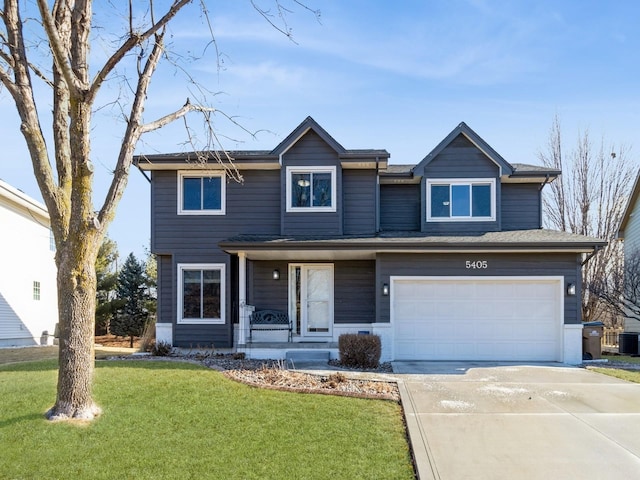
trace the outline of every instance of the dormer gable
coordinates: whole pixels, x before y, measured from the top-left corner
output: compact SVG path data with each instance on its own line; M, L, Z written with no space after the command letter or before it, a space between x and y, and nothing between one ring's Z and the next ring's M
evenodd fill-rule
M419 163L414 167L413 172L415 176L423 176L425 168L441 153L461 136L462 136L473 145L498 167L500 177L511 176L514 172L515 168L501 156L485 141L465 123L462 122L453 130Z
M277 155L280 159L280 163L282 163L282 156L298 142L303 137L310 131L312 131L318 135L329 147L335 151L338 156L345 153L346 149L339 143L310 116L309 116L288 135L271 153L273 155Z
M272 157L278 157L280 165L283 165L283 156L301 141L305 136L311 132L319 137L326 146L335 153L342 168L352 169L373 168L371 169L386 168L390 154L384 149L346 149L338 142L310 116L309 116L297 127L277 146L268 154Z

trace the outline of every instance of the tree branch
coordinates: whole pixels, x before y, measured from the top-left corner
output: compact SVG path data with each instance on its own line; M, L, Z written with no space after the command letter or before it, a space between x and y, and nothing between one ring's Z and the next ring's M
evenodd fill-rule
M61 72L74 96L77 96L89 86L85 84L75 75L67 57L67 51L64 47L62 40L59 36L56 28L54 19L50 11L46 0L37 0L38 7L42 18L44 28L48 38L51 51L56 65Z
M153 23L150 28L143 32L138 34L131 32L128 38L108 60L94 78L88 92L88 96L90 100L95 97L102 84L107 77L124 57L129 52L137 45L141 44L166 26L173 17L186 5L193 0L175 0L167 12L157 23Z
M121 146L112 182L98 217L100 224L104 225L106 221L110 221L115 214L115 210L119 200L123 194L128 180L128 174L133 158L133 153L140 137L145 131L144 126L141 125L142 115L147 96L147 91L152 77L164 50L163 36L164 32L156 34L154 45L143 70L139 75L134 100Z

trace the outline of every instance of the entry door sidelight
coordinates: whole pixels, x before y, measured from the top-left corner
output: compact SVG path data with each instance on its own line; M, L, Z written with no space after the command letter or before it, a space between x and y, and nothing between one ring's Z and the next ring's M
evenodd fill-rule
M333 264L310 264L306 265L290 265L290 315L293 319L296 332L303 337L326 336L332 336L333 312Z

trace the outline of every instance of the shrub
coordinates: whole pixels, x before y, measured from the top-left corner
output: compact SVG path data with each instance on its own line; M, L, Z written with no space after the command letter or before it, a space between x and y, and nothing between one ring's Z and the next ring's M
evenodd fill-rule
M339 346L340 363L346 366L362 368L378 368L381 352L381 341L379 335L363 334L342 334L339 338L338 346Z
M167 356L171 354L173 349L171 345L167 342L159 341L161 342L156 342L153 347L152 350L153 355L158 356Z

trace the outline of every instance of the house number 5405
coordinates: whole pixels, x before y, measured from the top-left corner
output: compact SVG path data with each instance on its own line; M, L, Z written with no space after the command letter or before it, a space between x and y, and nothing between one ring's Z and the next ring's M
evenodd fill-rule
M488 268L488 262L485 260L481 261L466 261L465 263L466 269L484 269Z

